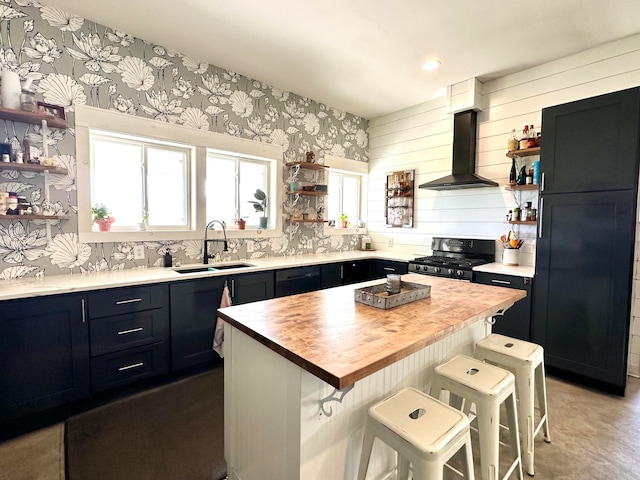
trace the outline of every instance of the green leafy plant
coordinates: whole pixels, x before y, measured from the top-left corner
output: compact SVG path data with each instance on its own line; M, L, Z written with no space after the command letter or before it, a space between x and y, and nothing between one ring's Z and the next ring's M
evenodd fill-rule
M343 213L342 212L339 216L339 221L342 222L348 222L348 215Z
M92 207L91 213L92 211L92 217L93 221L100 220L107 220L112 217L111 213L105 205L101 204L97 204Z
M264 217L266 217L268 201L266 193L260 189L256 189L256 193L255 191L254 196L255 200L248 201L253 205L256 212L262 212Z

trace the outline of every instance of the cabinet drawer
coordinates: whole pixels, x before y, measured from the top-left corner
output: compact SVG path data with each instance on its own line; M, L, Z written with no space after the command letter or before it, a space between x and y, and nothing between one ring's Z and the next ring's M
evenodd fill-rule
M92 358L91 362L92 374L92 392L95 393L124 385L169 372L169 353L165 342L158 343Z
M169 335L169 324L168 313L164 308L101 318L92 320L90 324L91 353L93 357L130 348L167 340Z
M113 289L92 292L88 294L88 306L89 318L98 318L157 308L167 307L168 289L167 285L146 285Z
M528 277L525 277L510 275L489 273L485 272L473 272L473 282L483 284L526 290L530 293L532 279Z

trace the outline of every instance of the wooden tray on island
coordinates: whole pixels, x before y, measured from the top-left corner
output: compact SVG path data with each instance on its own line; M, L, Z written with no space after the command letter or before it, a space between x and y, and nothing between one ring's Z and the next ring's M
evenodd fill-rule
M431 286L422 284L402 281L400 294L389 294L386 290L387 286L386 282L376 285L361 288L354 290L354 298L356 302L382 309L389 309L418 300L430 297Z

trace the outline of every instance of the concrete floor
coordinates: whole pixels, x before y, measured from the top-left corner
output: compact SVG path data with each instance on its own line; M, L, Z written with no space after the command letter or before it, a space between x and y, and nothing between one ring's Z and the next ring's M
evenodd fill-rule
M622 397L606 394L560 380L549 376L547 383L552 444L545 443L540 433L536 440L535 453L536 480L566 480L570 479L591 480L615 479L620 480L635 480L640 479L637 463L640 458L640 379L629 377L626 396ZM58 424L5 442L0 444L0 480L64 480L64 424Z

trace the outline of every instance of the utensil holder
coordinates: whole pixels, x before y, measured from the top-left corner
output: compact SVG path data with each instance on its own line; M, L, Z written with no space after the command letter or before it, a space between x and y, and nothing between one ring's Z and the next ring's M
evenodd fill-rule
M504 249L502 257L502 264L510 266L519 266L519 249L511 249Z

